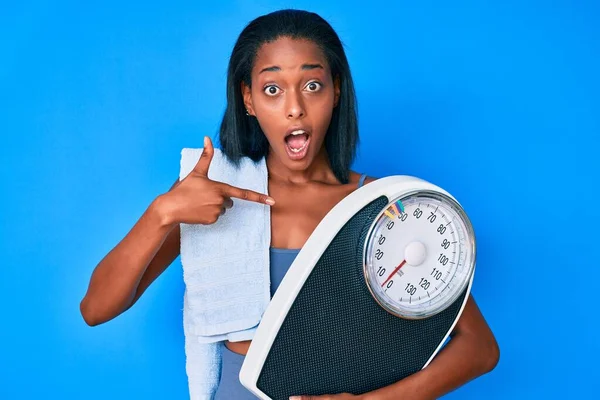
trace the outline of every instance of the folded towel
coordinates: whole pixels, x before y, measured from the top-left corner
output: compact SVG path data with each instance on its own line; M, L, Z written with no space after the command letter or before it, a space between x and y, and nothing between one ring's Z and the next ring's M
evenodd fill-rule
M211 399L218 386L221 368L220 340L238 341L251 339L270 299L269 258L270 232L270 209L267 205L232 198L234 205L213 225L181 224L181 258L185 286L183 318L186 350L186 363L191 399ZM256 163L247 158L242 159L239 167L234 166L219 149L215 149L208 173L209 179L267 194L268 180L265 158ZM203 149L182 149L180 180L184 179L194 168Z

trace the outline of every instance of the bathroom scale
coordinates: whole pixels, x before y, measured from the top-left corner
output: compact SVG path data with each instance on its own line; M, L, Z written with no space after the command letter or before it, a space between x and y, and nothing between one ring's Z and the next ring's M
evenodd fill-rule
M376 180L354 191L335 206L317 226L297 256L267 307L250 346L239 375L241 383L260 399L287 400L292 395L316 395L344 393L362 394L394 383L426 367L443 346L458 320L467 301L474 275L476 252L474 231L466 213L455 198L440 187L418 178L409 176L390 176Z

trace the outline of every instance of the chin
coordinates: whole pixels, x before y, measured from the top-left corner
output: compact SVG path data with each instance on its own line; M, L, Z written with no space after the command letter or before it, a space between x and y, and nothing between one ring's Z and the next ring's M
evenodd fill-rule
M290 170L297 171L303 171L307 169L311 165L313 160L315 158L309 155L306 155L306 156L299 160L293 160L287 157L284 159L284 163Z

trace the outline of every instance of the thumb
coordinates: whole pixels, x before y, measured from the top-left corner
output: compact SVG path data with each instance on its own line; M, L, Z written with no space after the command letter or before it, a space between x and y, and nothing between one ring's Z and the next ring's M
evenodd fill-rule
M211 141L209 137L205 135L204 140L204 148L200 157L195 167L194 166L194 171L204 176L208 176L208 170L214 154L214 149Z

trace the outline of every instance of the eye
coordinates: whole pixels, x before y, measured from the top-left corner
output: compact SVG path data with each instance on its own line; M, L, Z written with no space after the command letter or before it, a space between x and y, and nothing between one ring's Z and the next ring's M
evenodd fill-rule
M265 95L266 94L269 96L274 96L278 94L280 90L277 86L273 85L270 85L264 88Z
M321 89L322 85L322 84L316 81L312 81L308 83L305 88L310 92L315 92Z

